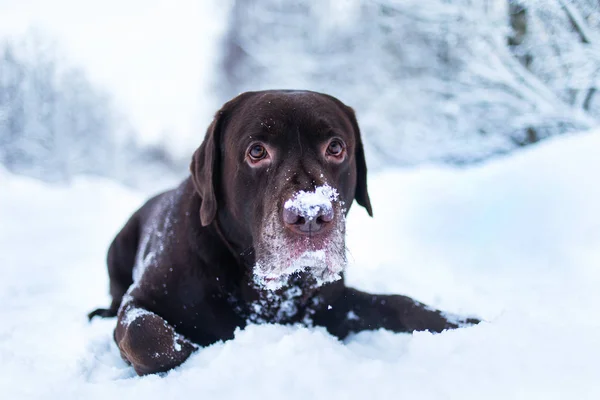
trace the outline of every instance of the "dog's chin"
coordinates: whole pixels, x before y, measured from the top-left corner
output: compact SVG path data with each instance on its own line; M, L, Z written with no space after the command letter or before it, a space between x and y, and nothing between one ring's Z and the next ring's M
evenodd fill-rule
M269 235L269 240L264 241L257 246L257 259L254 269L254 281L260 288L275 291L288 286L298 286L298 277L302 277L302 285L316 287L339 280L347 262L346 255L343 230L335 229L325 234L311 237L286 235L284 231L278 235Z

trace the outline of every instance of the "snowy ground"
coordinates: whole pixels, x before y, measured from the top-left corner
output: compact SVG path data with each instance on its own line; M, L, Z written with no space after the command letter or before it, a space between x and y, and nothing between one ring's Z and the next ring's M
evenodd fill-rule
M390 171L369 179L375 218L371 220L356 206L349 219L349 245L353 262L348 272L349 283L371 291L404 293L448 311L477 314L488 321L478 326L434 335L425 332L409 335L382 331L361 333L341 343L321 329L274 326L252 326L236 334L236 339L198 351L183 366L163 376L137 377L121 359L111 337L114 320L85 321L88 310L109 304L104 260L106 247L127 216L142 202L143 196L106 181L82 178L69 187L51 187L0 171L0 321L0 392L5 399L38 398L84 399L133 398L262 399L352 398L427 399L596 399L600 398L600 290L600 187L598 183L600 131L552 140L507 158L466 170L430 167L403 171Z

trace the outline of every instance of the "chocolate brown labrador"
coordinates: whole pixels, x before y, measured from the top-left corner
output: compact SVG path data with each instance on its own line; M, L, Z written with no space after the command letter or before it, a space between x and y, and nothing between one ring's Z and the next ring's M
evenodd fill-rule
M141 375L166 371L183 363L197 347L233 338L235 329L254 323L300 324L325 327L331 334L341 339L353 332L382 328L397 332L424 330L436 332L478 322L471 318L451 317L405 296L369 294L344 285L343 271L346 264L345 217L354 199L372 216L372 209L367 188L367 170L360 131L353 110L332 96L308 91L272 90L243 93L225 104L216 114L202 143L193 156L190 176L177 188L154 197L135 212L111 244L108 254L108 268L112 301L110 308L94 310L89 316L118 317L114 337L122 356Z

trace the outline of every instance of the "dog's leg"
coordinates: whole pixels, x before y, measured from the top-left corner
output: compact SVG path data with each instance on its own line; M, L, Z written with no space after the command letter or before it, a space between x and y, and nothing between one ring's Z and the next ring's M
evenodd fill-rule
M176 332L174 328L158 315L138 306L133 302L124 305L119 312L118 322L114 332L115 340L120 350L122 358L132 365L138 375L143 375L167 371L183 363L197 347L197 346Z
M343 294L334 302L315 314L313 318L314 323L326 327L330 333L340 338L346 337L349 333L382 328L397 332L409 332L427 330L434 332L440 332L445 329L451 329L480 322L474 318L466 318L450 315L434 309L405 296L397 295L375 295L363 292L350 288L345 288Z
M136 212L129 220L112 242L109 249L107 257L107 264L110 281L110 292L112 299L111 306L107 309L96 309L87 315L90 320L95 316L105 317L116 317L123 296L133 282L133 278L132 274L139 242L140 230L139 212Z

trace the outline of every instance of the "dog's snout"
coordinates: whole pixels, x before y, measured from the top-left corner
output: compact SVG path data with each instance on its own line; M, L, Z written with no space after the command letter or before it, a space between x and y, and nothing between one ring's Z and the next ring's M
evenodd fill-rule
M309 234L321 231L325 225L334 220L334 212L332 208L321 208L310 214L302 213L294 209L284 208L283 211L283 221L287 227L297 233L304 234Z
M338 199L338 194L337 190L326 184L317 187L312 191L299 190L283 204L283 213L282 218L285 226L296 233L309 235L320 231L335 219L335 209L334 204Z

